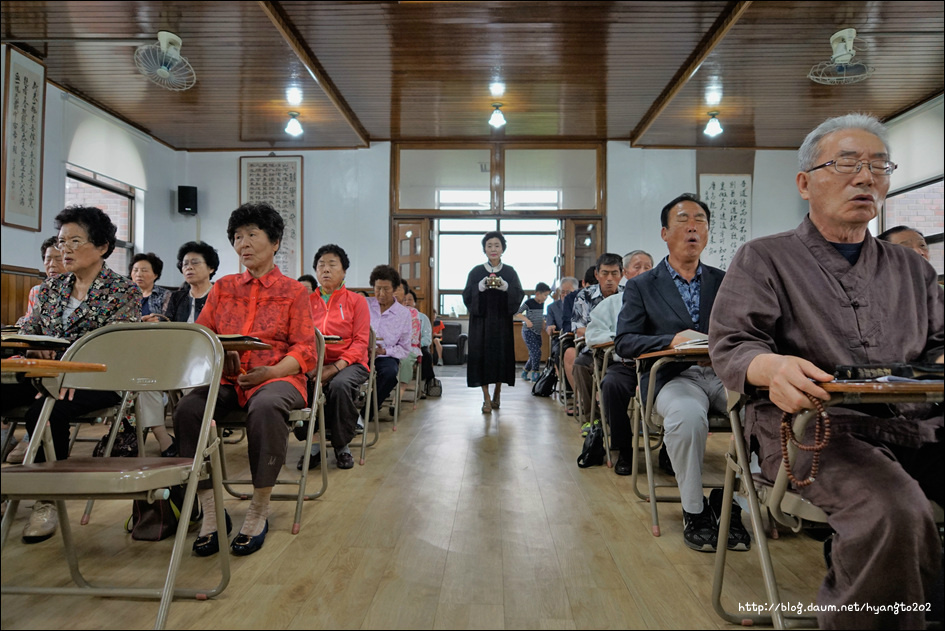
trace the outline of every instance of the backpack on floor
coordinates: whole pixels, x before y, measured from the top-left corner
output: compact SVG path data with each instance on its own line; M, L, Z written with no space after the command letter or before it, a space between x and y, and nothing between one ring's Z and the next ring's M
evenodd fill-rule
M605 451L603 441L603 431L600 423L596 422L592 426L587 435L584 442L581 455L577 459L577 463L580 468L585 468L602 465L605 459Z

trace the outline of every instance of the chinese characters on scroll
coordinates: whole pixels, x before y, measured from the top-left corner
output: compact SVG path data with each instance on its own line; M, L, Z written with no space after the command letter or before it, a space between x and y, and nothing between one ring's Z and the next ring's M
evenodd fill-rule
M700 197L710 207L711 215L709 243L703 254L703 259L708 263L725 270L739 247L751 238L752 180L751 175L726 175L704 174L700 176Z
M301 156L289 156L285 157L240 157L241 203L268 203L280 214L285 222L284 234L279 251L275 254L275 263L285 275L294 278L302 273L302 182L303 176Z

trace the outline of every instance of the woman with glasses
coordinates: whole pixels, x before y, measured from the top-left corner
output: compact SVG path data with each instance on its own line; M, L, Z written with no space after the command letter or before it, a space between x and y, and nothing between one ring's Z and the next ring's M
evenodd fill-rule
M191 323L195 322L205 303L212 287L211 280L219 266L219 256L215 248L206 243L192 241L180 246L177 257L177 266L183 275L187 286L172 293L165 313L171 321Z
M62 253L64 273L48 278L40 288L36 305L29 317L20 324L20 333L51 336L74 341L85 334L110 323L140 319L142 293L131 280L109 269L105 262L116 246L116 227L106 213L99 208L72 206L59 213L54 221L59 233L55 248ZM83 414L120 403L119 394L112 392L77 390L65 393L55 405L49 420L57 460L67 459L70 421ZM4 412L18 406L31 405L25 417L28 429L32 435L43 404L30 384L3 385L2 408ZM36 543L47 539L55 533L57 518L55 504L37 500L23 535L24 543ZM54 351L28 351L27 356L49 359L55 359ZM36 462L45 462L45 456L41 446L36 458Z

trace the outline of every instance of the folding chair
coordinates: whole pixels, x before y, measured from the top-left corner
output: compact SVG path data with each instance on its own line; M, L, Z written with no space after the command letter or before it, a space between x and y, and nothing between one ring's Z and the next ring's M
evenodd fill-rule
M160 605L155 628L164 628L172 599L177 596L204 599L220 594L229 582L228 554L218 555L222 577L217 585L209 589L176 588L175 584L188 530L188 519L182 519L179 523L163 587L138 588L91 585L80 572L65 501L80 498L160 500L169 497L168 487L184 484L186 488L181 514L191 515L199 480L210 475L217 503L223 501L217 443L208 444L213 413L224 357L222 346L214 334L203 326L177 323L129 324L109 325L85 335L66 351L63 361L103 363L109 367L105 373L69 373L41 380L46 399L27 453L26 463L32 463L41 443L49 460L45 463L6 467L0 474L0 496L11 501L2 523L2 541L5 545L20 499L52 500L56 502L66 558L75 587L2 586L2 593L61 593L160 599ZM203 416L195 458L73 458L56 462L48 421L60 389L133 391L189 388L208 385L211 393ZM225 531L225 522L221 510L217 520L218 531ZM140 362L142 355L156 361Z
M558 375L558 380L557 397L559 402L563 407L567 408L569 401L569 388L564 368L564 347L565 341L573 340L574 336L573 332L562 332L559 336ZM573 393L571 393L571 399L573 403Z
M412 403L412 409L416 410L417 406L417 402L421 397L421 370L422 354L417 356L417 358L414 364L411 381L404 394L411 393L411 396L405 400L402 395L401 399ZM397 387L400 387L399 382Z
M607 466L613 468L613 462L611 454L609 426L605 407L601 399L601 383L606 374L610 359L614 353L614 341L593 346L593 365L594 373L591 400L592 399L591 415L592 419L596 408L599 412L603 432Z
M363 466L365 461L366 448L374 445L378 442L380 433L379 410L377 399L375 363L376 353L376 334L371 326L369 341L369 376L367 381L362 385L365 404L364 409L364 427L362 433L361 451L359 464ZM373 412L374 422L374 438L368 443L367 436Z
M574 416L577 418L583 418L585 406L588 406L588 402L584 402L577 389L573 389L572 394L572 398L574 409ZM579 357L586 344L584 337L578 337L574 339L575 358ZM588 416L589 420L593 421L593 419ZM587 409L590 413L590 408Z
M315 332L316 341L317 363L315 374L314 392L307 408L290 411L288 419L289 426L306 425L306 439L304 445L302 468L298 476L290 479L277 479L275 484L297 486L297 493L272 493L271 500L296 501L296 510L291 534L297 534L300 530L303 501L315 499L323 495L327 489L328 483L326 445L324 426L324 406L325 398L322 388L322 375L325 353L325 339L317 328ZM235 410L218 419L216 425L220 446L221 473L223 486L230 495L243 500L250 499L252 495L234 490L235 485L252 485L252 479L230 479L227 474L225 453L222 446L223 429L227 427L245 429L246 415L245 410ZM322 465L321 470L322 486L317 492L306 494L306 487L312 446L316 427L320 427L319 436L319 446Z
M778 629L816 624L815 616L787 615L780 608L781 601L763 521L763 510L776 522L800 533L805 521L827 523L827 514L789 488L787 469L782 462L773 485L762 484L755 480L750 468L750 457L744 436L740 412L747 399L729 390L728 397L729 419L733 436L726 457L726 470L719 527L719 541L727 541L730 526L732 501L736 488L736 475L739 480L737 491L747 498L764 584L771 612L749 615L726 611L721 602L727 552L726 546L718 545L713 584L713 606L717 614L729 623L746 625L757 624L771 624ZM823 406L902 402L941 402L943 398L942 382L898 384L890 390L900 390L896 394L864 391L835 393ZM815 409L797 415L792 423L795 436L803 436L807 426L817 413ZM863 384L821 384L825 389L852 389ZM797 447L788 442L788 461L793 466L797 453ZM940 510L934 510L938 523L942 519Z
M643 368L647 360L655 360L650 368L650 373L646 399L641 401L642 393L640 388L637 389L637 413L631 414L632 430L632 453L638 453L639 443L642 436L648 487L648 493L643 493L638 486L638 467L632 467L631 484L637 497L650 503L651 511L651 528L653 536L660 537L660 531L657 502L672 502L679 503L682 499L677 495L657 495L656 488L678 488L675 483L656 483L654 469L654 453L663 445L663 420L655 411L655 392L656 376L662 367L671 363L697 364L708 359L707 349L689 349L660 351L643 355L637 359L638 383L642 384ZM728 422L724 417L710 412L708 416L709 430L728 429ZM717 488L717 485L703 485L704 488Z

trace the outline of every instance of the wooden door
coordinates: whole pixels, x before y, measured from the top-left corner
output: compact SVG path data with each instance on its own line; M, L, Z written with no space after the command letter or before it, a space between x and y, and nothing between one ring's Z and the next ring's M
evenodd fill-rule
M393 259L392 264L417 295L418 310L432 317L431 269L432 264L431 231L431 219L415 219L413 220L394 220L392 234L395 238L392 245Z
M566 276L572 276L581 281L587 268L596 263L597 259L603 252L603 236L601 232L601 221L588 219L566 219L564 270Z

